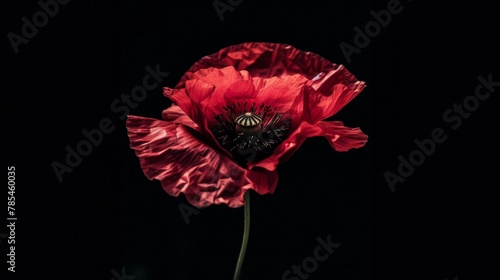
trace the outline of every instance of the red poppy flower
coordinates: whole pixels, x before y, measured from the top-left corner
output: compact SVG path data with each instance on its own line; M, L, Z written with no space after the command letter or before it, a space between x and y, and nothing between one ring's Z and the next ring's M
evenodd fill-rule
M251 189L260 194L274 193L278 179L276 168L293 154L308 137L324 136L336 151L346 151L352 148L361 148L367 141L367 136L358 128L348 128L338 121L323 121L336 113L364 89L365 83L356 79L343 65L337 65L314 53L301 51L289 45L274 43L244 43L225 48L213 54L202 58L189 68L174 88L164 88L164 94L175 104L162 112L163 120L129 115L126 123L131 146L139 158L141 166L147 178L159 180L165 191L174 196L184 193L188 201L195 206L204 207L214 204L226 204L231 207L243 206L245 192Z

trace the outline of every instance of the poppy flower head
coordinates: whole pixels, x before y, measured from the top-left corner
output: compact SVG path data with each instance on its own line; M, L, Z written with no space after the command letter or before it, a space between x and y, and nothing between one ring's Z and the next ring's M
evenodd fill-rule
M234 207L243 206L243 193L251 188L260 194L273 193L277 183L276 167L289 158L308 137L325 136L335 150L342 151L363 147L368 137L358 128L348 128L338 121L323 121L332 116L355 97L365 86L364 82L357 80L344 66L334 64L314 53L301 51L289 45L272 43L244 43L225 48L211 55L204 57L191 66L174 88L164 88L164 94L175 104L163 111L163 121L130 116L127 123L131 145L140 159L142 168L148 178L160 180L165 190L170 194L176 196L183 192L193 205L201 207L222 203Z

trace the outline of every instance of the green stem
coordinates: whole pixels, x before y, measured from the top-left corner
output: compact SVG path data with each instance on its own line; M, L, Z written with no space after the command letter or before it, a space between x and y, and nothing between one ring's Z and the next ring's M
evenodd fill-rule
M250 221L250 191L246 191L245 195L244 196L244 226L243 239L241 248L237 263L236 269L234 275L233 280L238 280L240 277L242 266L244 259L248 242L249 237Z

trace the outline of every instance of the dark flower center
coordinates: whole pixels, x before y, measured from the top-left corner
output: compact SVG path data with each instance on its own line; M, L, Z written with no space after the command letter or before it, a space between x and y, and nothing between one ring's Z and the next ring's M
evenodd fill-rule
M231 153L235 161L242 165L248 162L261 160L271 155L275 149L287 136L289 129L289 119L283 119L281 112L277 112L277 108L272 108L263 104L256 108L255 103L251 107L247 109L247 102L243 106L239 103L231 106L227 106L223 107L224 113L215 116L217 121L212 130L217 140L222 147Z

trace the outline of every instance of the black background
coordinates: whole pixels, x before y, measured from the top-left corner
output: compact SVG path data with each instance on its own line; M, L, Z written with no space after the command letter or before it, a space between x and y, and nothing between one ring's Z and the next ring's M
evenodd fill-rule
M123 119L110 109L110 104L142 83L146 66L160 65L160 70L171 73L130 114L158 118L170 102L162 95L161 86L173 87L185 71L198 59L233 44L255 41L288 43L301 50L314 52L336 63L345 65L358 79L366 81L368 87L332 119L342 121L348 126L361 128L371 138L365 147L345 153L334 152L324 138L309 139L289 161L278 168L280 182L274 195L261 196L252 193L252 221L250 241L241 279L281 279L283 272L312 255L319 236L342 245L307 279L494 279L500 276L498 231L499 167L498 88L455 130L443 118L443 113L473 94L480 75L499 81L498 9L482 3L444 4L421 1L401 1L402 11L348 62L338 45L343 42L353 45L354 27L364 28L373 18L369 11L386 9L387 2L337 1L331 4L317 1L272 4L261 1L245 1L223 14L224 20L220 20L211 2L124 1L120 4L73 0L67 4L15 54L6 35L10 32L21 34L23 15L30 19L40 8L33 0L2 5L2 102L4 150L3 166L16 166L16 274L7 272L6 255L9 249L5 238L0 243L3 279L113 279L115 271L121 274L122 268L136 280L157 279L231 279L240 246L243 226L243 208L233 209L223 206L211 206L190 217L187 225L178 207L187 203L184 197L170 197L161 188L159 182L146 180L129 144ZM397 174L399 154L406 158L416 147L413 140L429 138L434 128L443 128L448 138L402 183L397 183L392 193L383 175L386 170ZM116 128L59 183L51 165L55 160L64 164L67 145L75 147L84 137L81 131L95 129L103 118L109 118ZM7 188L3 188L4 206L2 217L6 214Z

